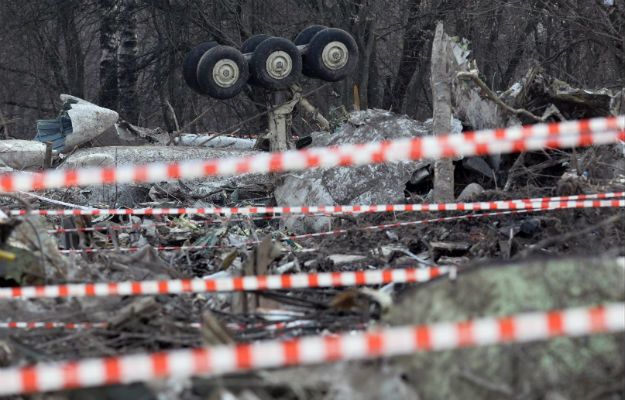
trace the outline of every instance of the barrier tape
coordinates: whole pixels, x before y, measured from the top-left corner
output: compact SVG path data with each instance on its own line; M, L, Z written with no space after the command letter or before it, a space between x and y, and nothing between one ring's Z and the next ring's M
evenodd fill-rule
M100 328L104 329L108 327L109 324L105 322L61 322L45 321L47 322L31 321L26 322L20 321L10 321L8 322L0 322L0 329L22 329L26 330L41 329L59 329L78 330Z
M546 312L524 313L501 318L485 318L456 322L435 323L430 325L395 327L366 332L326 336L314 336L288 340L273 340L253 343L158 352L100 358L94 358L65 362L36 364L31 366L0 369L0 395L13 395L116 384L124 384L168 378L180 379L198 375L218 375L255 369L296 366L321 363L405 355L421 351L437 351L505 343L522 343L566 336L573 337L599 333L620 332L625 331L625 303L614 303L592 308L576 308Z
M9 321L7 322L0 322L0 329L23 330L50 329L80 330L91 329L105 329L109 328L110 324L106 322L69 322L47 321ZM270 324L256 323L252 324L234 323L226 323L225 326L231 330L240 332L248 330L277 331L296 328L306 327L315 325L317 321L309 320L296 320L298 321L268 323ZM192 328L200 329L203 325L198 322L190 322L183 325ZM364 328L360 324L359 328Z
M31 210L29 215L42 216L71 216L130 215L143 215L147 216L166 215L221 215L225 216L236 215L297 215L352 214L398 212L468 211L480 211L535 208L566 208L563 203L577 202L589 200L618 198L625 197L625 192L610 192L593 194L568 196L477 202L429 204L397 204L375 205L351 205L284 207L264 207L260 206L242 207L173 208L114 209L94 209L90 210L70 209ZM27 214L27 210L10 210L10 216L22 216Z
M351 232L360 231L377 231L402 227L442 222L446 222L458 220L483 218L484 217L498 216L554 210L559 209L568 209L568 207L560 207L552 209L526 209L503 211L484 213L463 215L437 218L424 220L400 222L371 226L333 230L329 231L296 235L290 236L283 240L297 240L309 238L340 235ZM625 200L610 201L603 207L625 207Z
M0 175L0 189L7 192L40 190L67 187L107 184L146 183L167 180L190 179L212 176L230 176L251 173L270 173L302 170L321 167L356 166L398 161L447 158L528 151L550 148L568 148L613 143L625 139L625 116L545 124L435 136L429 136L355 145L351 144L331 147L272 153L263 153L251 156L216 159L204 161L198 160L167 164L161 163L100 168L89 168L73 170L54 170L36 174L19 172Z
M62 228L60 227L48 230L47 233L52 234L86 232L97 232L118 231L137 230L158 227L175 227L180 224L175 221L170 221L166 222L155 222L147 224L143 223L123 225L97 226L78 228ZM281 218L281 216L262 216L264 217L242 218L238 218L234 219L228 218L221 220L202 220L204 221L193 220L187 221L197 229L217 224L256 221L268 221ZM313 214L310 216L325 216L321 214Z
M167 227L171 227L177 225L172 221L168 222L157 222L150 224L143 224L139 223L137 224L121 225L99 226L86 227L70 228L64 228L60 227L52 229L47 230L48 234L74 233L81 232L103 232L116 231L137 230L146 228ZM201 224L203 225L206 223L202 222ZM200 223L196 225L199 227Z
M567 209L575 208L574 209L584 208L575 203L571 207L566 207L510 210L486 213L470 214L413 221L397 222L370 226L349 228L332 230L328 231L286 236L280 241L299 240L319 237L334 236L361 231L370 232L403 227L460 220L465 220L497 216ZM62 254L88 254L118 252L127 253L134 253L140 251L143 247L120 247L118 248L96 248L70 249L58 250ZM208 245L186 246L156 246L152 248L157 251L199 251L209 249L220 249L234 247L223 245ZM620 208L625 207L625 200L595 201L591 202L600 204L590 204L589 208L597 208L601 207ZM259 244L259 240L245 242L240 244L242 246L247 246Z
M514 214L536 212L545 210L513 210L507 211L477 214L472 214L413 221L399 222L361 227L347 228L320 232L286 236L280 241L298 240L318 237L337 236L344 234L362 231L377 231L397 228L405 226L410 226L441 222L447 222L456 220L471 219L493 216L498 216ZM117 252L126 253L134 253L140 251L143 247L90 248L79 249L68 249L58 250L62 254L88 254ZM223 245L183 245L179 246L153 246L154 251L199 251L209 249L221 249L234 247ZM240 246L248 246L259 244L261 240L252 240L240 244ZM625 199L622 204L625 206Z
M84 283L0 288L0 299L64 298L77 297L135 296L144 295L163 295L189 293L206 293L281 290L316 288L348 287L394 283L413 283L426 282L449 272L451 268L445 267L388 269L356 271L317 273L307 273L234 277L210 279L195 279L148 281L105 282L97 283Z
M58 251L62 254L85 254L108 253L114 252L115 253L136 253L143 249L143 247L130 247L108 248L98 248L88 247L90 248L78 249L63 249ZM158 252L170 252L193 251L199 251L209 249L221 249L226 248L229 246L215 245L204 245L190 246L185 245L181 246L152 246L153 249ZM245 245L257 244L261 242L258 241L251 242L246 242Z
M47 230L47 234L75 233L78 232L107 232L112 231L117 232L119 231L138 230L150 228L165 227L175 227L179 224L175 221L170 221L166 222L154 222L149 224L141 223L122 225L96 226L89 227L67 228L58 227L53 229ZM222 221L206 221L190 221L190 223L193 227L198 229L203 226L207 226L218 223Z

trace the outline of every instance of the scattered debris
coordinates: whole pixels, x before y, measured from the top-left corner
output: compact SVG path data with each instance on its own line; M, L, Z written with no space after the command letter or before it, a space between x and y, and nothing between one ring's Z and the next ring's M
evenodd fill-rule
M142 139L151 144L156 144L165 146L171 143L172 139L169 133L159 128L151 129L139 127L122 120L115 124L116 131L120 139L131 142L138 141Z
M233 336L228 330L213 314L213 313L207 310L202 314L202 324L201 333L203 340L206 345L218 345L231 344L235 343Z
M414 173L428 166L429 162L415 162L411 161L351 168L342 167L327 169L312 170L294 174L287 174L275 189L274 196L279 206L351 204L376 204L399 203L404 201L406 184L412 179ZM348 122L332 134L326 133L313 134L313 146L326 146L350 143L363 143L401 137L415 137L429 134L429 130L424 124L380 110L368 110L352 113ZM319 231L327 228L329 222L328 218L302 219L286 218L285 225L294 232Z
M230 137L225 136L213 137L204 135L190 134L183 134L178 138L176 140L176 144L184 146L200 146L214 148L241 150L252 150L256 142L255 140L242 138Z
M477 183L471 183L465 187L460 194L457 199L458 202L469 202L474 200L478 198L485 191L483 187Z
M430 246L432 250L435 254L440 254L442 253L449 254L466 253L470 248L472 244L465 242L430 242Z
M367 329L385 324L424 323L623 300L625 269L612 259L624 256L625 225L617 210L586 209L496 216L486 221L470 219L407 226L400 223L440 217L439 213L300 216L163 215L29 218L0 222L0 284L7 287L42 283L239 277L303 272L372 271L385 267L453 266L454 274L421 285L395 284L357 289L261 290L250 293L202 294L132 298L84 298L62 301L0 302L1 318L39 321L64 320L107 322L107 327L69 334L61 329L22 332L0 342L0 365L152 350L225 344ZM502 346L459 352L447 352L380 361L251 373L241 377L200 378L173 383L134 385L123 394L128 398L158 396L248 399L265 398L460 398L540 397L593 398L583 384L590 381L609 386L623 375L623 341L611 335L586 339L565 339L513 348ZM252 175L145 184L51 190L31 198L36 207L125 207L280 206L432 202L434 168L428 161L345 168L320 169L281 175ZM58 119L41 122L38 141L53 141L54 166L67 169L237 156L271 148L271 144L226 136L210 137L138 127L119 120L117 114L71 96L63 96L67 109ZM569 151L544 151L501 157L455 159L454 195L461 202L625 190L625 146L616 145ZM467 51L468 43L449 38L455 67L452 131L513 125L540 120L561 120L623 112L623 93L577 89L534 68L502 95L493 92L485 85ZM332 132L317 132L296 145L324 146L431 135L433 121L422 123L381 110L354 111ZM0 141L0 159L13 170L46 168L46 145L36 141ZM475 267L493 259L515 260L532 256L574 256L582 254L607 255L606 260L566 260L529 263L519 266ZM115 124L120 137L148 145L78 148ZM298 238L291 233L309 233L343 229L348 235ZM60 255L59 245L68 250L108 249L107 253ZM316 110L301 103L325 130L331 125ZM371 232L359 228L389 223L389 229ZM267 388L267 397L248 390L255 385ZM1 199L3 208L14 208L14 199ZM132 248L136 253L120 254L119 248ZM114 398L114 387L102 392ZM58 238L47 234L60 228Z
M335 267L338 267L346 265L353 265L359 262L365 261L368 258L365 256L357 255L334 254L329 256L328 255L328 260L332 262Z

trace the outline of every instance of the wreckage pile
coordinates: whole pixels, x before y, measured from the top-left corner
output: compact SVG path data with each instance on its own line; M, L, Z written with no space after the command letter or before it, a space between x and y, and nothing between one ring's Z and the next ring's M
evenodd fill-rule
M561 338L542 343L502 345L458 351L452 348L623 329L617 308L549 314L544 334L523 328L528 318L483 321L474 331L469 323L416 329L413 350L400 333L376 334L378 328L475 319L622 302L625 295L625 217L625 145L614 139L610 145L573 149L546 149L503 155L458 157L454 159L457 202L474 205L416 206L432 202L433 164L418 157L387 163L352 166L356 157L334 163L337 167L267 174L254 170L233 176L206 173L202 178L186 179L180 167L177 180L139 179L108 185L70 187L52 178L37 180L43 191L2 194L3 219L0 256L0 367L15 367L0 371L0 394L15 394L78 387L63 397L226 399L301 398L324 399L355 398L612 398L622 392L624 342L621 334ZM3 158L7 171L47 163L78 182L72 171L92 166L121 172L125 166L196 159L224 159L263 155L236 138L220 140L214 147L175 147L198 138L172 138L160 131L148 131L119 122L119 134L150 138L150 145L67 150L60 143L32 165L23 165L25 148L15 145ZM617 95L576 90L533 70L501 98L517 109L535 107L546 112L538 119L576 119L623 114ZM355 111L332 132L313 133L313 146L330 146L431 137L432 121L419 122L381 110ZM504 112L483 97L475 97L470 85L455 87L457 100L467 96L453 123L453 135L467 130L524 123L537 111ZM213 349L215 365L202 364L206 353L142 356L152 352L235 344ZM136 354L138 358L108 361L48 367L45 362ZM433 349L452 350L365 362L347 362L351 359ZM313 335L309 342L284 341L256 352L267 339L290 340ZM356 332L372 332L364 355ZM290 369L244 372L254 367L294 365ZM330 366L297 366L301 363L347 360ZM363 206L383 205L366 213L347 206ZM212 369L218 377L190 377ZM88 388L92 386L135 382L139 384ZM40 369L18 369L34 362ZM588 311L587 327L578 320ZM72 104L97 107L72 98ZM486 335L494 325L499 333ZM531 198L537 201L508 201Z

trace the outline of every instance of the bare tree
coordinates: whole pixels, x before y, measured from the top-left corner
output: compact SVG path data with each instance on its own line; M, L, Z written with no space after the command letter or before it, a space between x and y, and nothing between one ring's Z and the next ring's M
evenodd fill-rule
M77 12L80 8L81 2L77 0L70 0L62 7L56 7L59 28L62 36L66 55L65 60L66 79L68 90L71 94L80 97L85 97L85 55L82 48L83 41L80 34L77 19Z
M292 38L308 25L319 24L342 28L351 32L357 41L361 56L357 74L343 82L322 85L316 80L304 80L304 92L314 91L311 100L325 113L338 115L353 105L353 85L358 84L361 107L384 107L420 119L432 116L429 53L436 21L444 21L448 33L467 38L485 82L494 90L505 90L535 63L543 66L556 77L580 86L622 88L625 82L625 3L619 0L607 5L601 0L575 1L521 0L391 0L383 2L368 0L274 0L226 0L150 1L138 0L4 0L0 2L0 110L10 125L10 135L30 138L36 119L53 115L58 106L58 93L68 92L116 109L127 119L146 125L175 129L172 108L180 125L195 120L192 128L200 132L239 130L243 133L257 133L265 128L262 116L265 101L263 93L219 101L200 96L186 88L181 77L181 65L188 50L196 44L209 40L236 47L253 34L263 33ZM303 117L294 119L294 129L302 135L316 128Z
M100 88L98 97L98 101L101 106L117 110L119 102L119 94L117 70L118 66L117 52L118 46L117 23L117 17L118 9L117 0L99 0L100 27L99 32L100 53L99 76Z
M419 63L421 53L426 49L432 38L432 32L435 28L436 22L442 15L449 11L451 5L460 6L461 1L443 0L431 4L422 0L410 0L408 6L408 14L406 26L403 38L403 44L401 57L399 63L398 71L391 90L385 98L385 108L389 108L393 111L398 112L402 112L407 90ZM430 10L425 9L427 5L431 6Z
M139 108L137 90L137 46L138 42L137 33L137 5L136 0L120 0L119 20L120 34L120 43L118 51L118 76L119 98L119 111L122 118L132 123L137 123L139 116Z

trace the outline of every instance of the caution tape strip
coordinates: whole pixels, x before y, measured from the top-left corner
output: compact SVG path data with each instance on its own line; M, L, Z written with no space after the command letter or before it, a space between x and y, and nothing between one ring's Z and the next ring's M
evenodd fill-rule
M110 327L110 324L106 322L70 322L48 321L8 321L6 322L0 322L0 329L21 330L54 329L76 330L99 329L106 329ZM277 331L281 330L305 327L315 325L317 321L309 320L298 320L294 321L270 323L255 323L251 324L237 323L226 323L225 326L229 329L235 331L256 330ZM203 326L198 322L191 322L182 324L187 327L199 329ZM357 327L362 328L362 324Z
M47 230L48 234L74 233L81 232L115 232L133 230L137 230L149 228L166 227L173 227L177 225L173 220L169 222L156 222L149 224L142 224L140 223L136 224L120 225L98 226L86 227L66 228L60 227ZM208 221L203 221L201 225L208 225ZM194 224L194 226L199 228L199 224Z
M253 206L249 207L216 207L194 208L153 208L131 209L94 209L90 210L72 209L50 209L30 210L29 215L42 216L75 216L86 215L90 216L111 215L143 215L147 216L168 215L220 215L224 216L237 215L307 215L317 216L337 214L351 214L401 212L469 211L482 211L516 209L555 208L591 207L590 203L579 203L582 201L625 197L625 192L603 193L569 196L475 202L428 204L394 204L372 205L355 205L272 207ZM10 210L10 216L22 216L28 214L27 210Z
M462 215L458 216L442 217L424 220L397 222L392 223L359 227L341 229L296 235L285 236L281 241L293 241L318 237L337 236L349 233L366 231L370 232L403 227L460 220L497 216L544 211L540 210L515 210L486 213ZM62 254L84 254L107 253L134 253L139 251L144 247L91 248L73 249L68 249L58 250ZM153 246L154 251L163 252L198 251L210 249L219 249L230 248L233 246L219 245L183 245L179 246ZM240 246L249 246L259 244L261 240L252 240L240 244ZM625 206L625 199L622 204Z
M8 322L0 322L0 329L21 329L25 330L42 329L59 329L78 330L100 328L105 329L110 325L105 322L68 322L46 321L10 321Z
M0 288L0 299L64 298L77 297L136 296L143 295L159 295L193 293L235 292L252 291L285 290L315 288L347 287L393 283L411 283L426 282L449 272L450 267L433 267L429 268L381 269L375 270L317 273L307 273L234 277L211 279L192 279L174 280L85 283Z
M210 176L230 176L251 173L265 173L294 171L322 167L355 166L407 160L436 159L529 151L547 148L568 148L613 143L625 139L625 116L506 128L437 136L428 136L362 144L349 144L340 146L273 153L263 153L251 156L187 161L176 163L160 163L101 168L89 168L73 170L54 170L36 174L19 172L0 175L0 189L7 192L40 190L67 187L106 184L117 184L198 178Z
M349 233L358 232L370 232L403 227L446 222L460 220L467 220L488 217L527 213L569 209L592 208L620 208L625 207L625 198L624 200L584 201L585 204L577 203L571 203L553 208L522 209L484 213L470 214L413 221L396 222L392 223L369 226L349 228L287 236L281 239L283 241L293 241L311 238L331 236L337 236ZM140 251L143 247L119 247L117 248L94 248L70 249L58 250L62 254L88 254L118 252L125 253L134 253ZM157 251L169 252L184 251L199 251L209 249L220 249L234 247L223 245L184 245L182 246L156 246L152 248ZM256 240L247 242L240 244L247 247L261 242Z
M360 333L352 333L328 336L314 336L288 340L276 340L236 345L207 347L102 358L94 358L65 362L36 364L31 366L0 369L0 395L14 395L115 384L124 384L168 378L180 379L198 375L219 375L256 369L295 366L351 360L357 360L410 354L421 351L436 351L496 344L528 342L566 336L573 337L599 333L620 332L625 331L625 303L614 303L592 308L576 308L546 312L524 313L501 318L486 318L457 322L447 322L428 325L396 327Z
M136 253L142 250L144 247L130 247L108 248L98 248L88 247L90 248L78 249L63 249L59 250L60 253L68 255L73 254L85 254L108 253ZM157 252L192 252L210 249L231 249L235 246L215 245L182 245L180 246L153 246L152 248ZM252 241L242 244L246 246L260 243L260 241Z
M78 249L63 249L58 251L62 254L84 254L107 253L135 253L141 251L144 247L130 247L108 248L98 248L88 247L90 248ZM189 245L183 245L181 246L152 246L153 249L158 252L171 252L194 251L198 251L210 249L222 249L228 246L216 245L199 245L195 246ZM247 245L256 244L260 242L255 241L244 243Z
M162 222L142 223L121 225L113 224L106 226L78 227L79 228L65 228L59 227L47 230L47 233L54 234L84 232L98 232L121 231L128 231L160 227L181 227L180 223L176 221L169 221L167 222ZM231 218L204 220L188 220L187 222L197 229L214 225L226 223L230 223L256 221L268 221L281 218L281 216L265 216L261 217L237 218ZM323 216L319 214L315 214L312 216Z
M572 207L543 208L531 209L524 209L472 214L468 214L456 216L444 217L423 220L413 221L398 222L386 224L354 228L340 229L329 231L312 233L290 236L284 240L299 240L309 238L339 235L357 231L375 231L398 228L400 227L420 225L432 223L446 222L460 220L466 220L487 217L538 212L576 208L582 208L574 206ZM611 207L609 208L625 207L625 200L612 200L605 203L600 207Z

